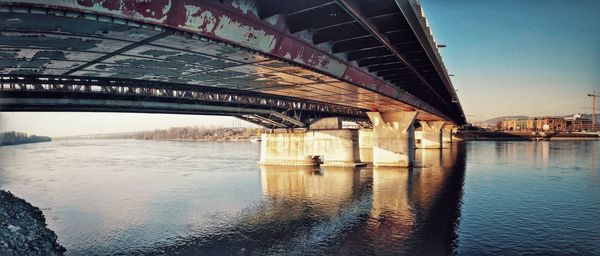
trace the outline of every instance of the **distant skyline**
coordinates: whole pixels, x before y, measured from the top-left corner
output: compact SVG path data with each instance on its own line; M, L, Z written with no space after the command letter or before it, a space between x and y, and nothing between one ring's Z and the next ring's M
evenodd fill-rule
M525 115L529 116L562 115L591 112L591 99L585 95L595 89L600 92L600 48L600 1L594 0L565 1L561 0L498 1L470 0L420 0L437 42L448 46L441 50L448 71L455 75L452 80L468 120L474 122L481 121L500 116ZM147 130L177 126L232 126L232 117L150 114L108 113L31 113L1 112L0 117L0 131L14 130L40 135L59 136Z

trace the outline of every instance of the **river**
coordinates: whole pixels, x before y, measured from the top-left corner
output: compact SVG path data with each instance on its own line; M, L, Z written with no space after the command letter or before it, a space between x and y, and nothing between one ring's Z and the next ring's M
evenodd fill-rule
M8 190L43 210L49 227L56 232L68 255L156 255L165 254L188 255L321 255L326 254L349 255L600 255L600 141L464 142L443 150L417 150L418 168L401 168L270 167L257 165L260 144L248 142L180 142L124 140L71 140L45 143L0 147L0 189Z

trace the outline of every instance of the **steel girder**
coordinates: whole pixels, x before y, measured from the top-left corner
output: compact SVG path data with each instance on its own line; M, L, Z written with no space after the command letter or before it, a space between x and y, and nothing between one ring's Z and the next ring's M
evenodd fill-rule
M297 128L306 127L313 121L324 117L337 116L349 120L366 120L365 111L361 109L310 101L289 97L284 97L245 91L192 85L120 79L30 75L26 76L1 75L0 80L0 111L101 111L167 113L220 115L235 116L268 128Z

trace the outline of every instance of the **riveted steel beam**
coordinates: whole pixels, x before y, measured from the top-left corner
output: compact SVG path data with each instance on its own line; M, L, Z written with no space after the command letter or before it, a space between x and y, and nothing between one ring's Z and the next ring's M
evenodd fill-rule
M57 96L72 96L77 98L128 97L136 97L142 101L151 99L164 101L168 102L242 107L242 108L270 110L278 112L292 110L320 113L334 116L365 117L364 110L342 106L309 101L297 98L277 96L253 92L193 85L171 83L145 82L129 79L93 78L53 76L31 76L0 75L0 98L7 97L21 97L26 98L32 95ZM299 126L301 124L291 119L289 121ZM275 114L280 118L285 119L279 114Z

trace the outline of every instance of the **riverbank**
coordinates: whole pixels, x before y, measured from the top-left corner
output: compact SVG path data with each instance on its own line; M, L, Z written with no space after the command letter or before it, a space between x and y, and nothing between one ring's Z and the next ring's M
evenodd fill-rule
M33 206L24 200L15 196L11 193L0 189L0 255L63 255L66 249L57 243L57 235L51 230L46 227L46 222L42 212L38 207Z
M101 140L129 140L129 139L133 140L148 141L161 141L184 142L260 142L261 138L259 137L252 137L250 138L225 138L203 139L154 139L132 138L122 138L100 139ZM98 140L98 138L84 138L64 137L60 138L61 137L54 139L57 141L80 140Z
M145 141L143 140L150 141L166 141L187 142L253 142L260 141L260 137L253 137L249 138L223 138L203 139L137 139L135 140L140 140Z
M85 139L132 139L143 140L166 141L195 141L199 142L224 141L256 141L260 139L261 128L234 128L212 127L175 127L167 129L159 129L151 131L128 132L101 134L79 135L54 138L58 140Z
M26 144L35 143L45 142L49 142L52 140L50 137L33 135L29 136L25 133L10 131L12 132L4 132L0 133L0 146L6 146Z
M457 137L458 137L464 140L600 140L600 135L597 133L573 132L527 132L505 131L462 131L457 133Z

